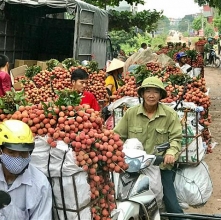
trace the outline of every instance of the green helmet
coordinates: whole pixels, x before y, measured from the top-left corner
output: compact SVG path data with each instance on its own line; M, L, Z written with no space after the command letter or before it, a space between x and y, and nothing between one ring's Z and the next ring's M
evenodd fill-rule
M162 82L159 78L155 77L149 77L147 78L143 81L141 86L138 89L138 94L141 98L142 91L144 87L145 88L151 87L158 88L161 90L162 94L162 99L163 99L167 97L167 93Z

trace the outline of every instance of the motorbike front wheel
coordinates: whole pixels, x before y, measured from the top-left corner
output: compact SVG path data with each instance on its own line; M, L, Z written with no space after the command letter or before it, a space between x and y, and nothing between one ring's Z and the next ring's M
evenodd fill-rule
M212 65L217 68L220 66L221 62L220 58L215 56L214 56L212 61Z

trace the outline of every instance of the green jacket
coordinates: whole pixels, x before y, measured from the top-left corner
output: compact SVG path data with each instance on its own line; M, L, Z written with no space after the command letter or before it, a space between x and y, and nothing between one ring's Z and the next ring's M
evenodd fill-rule
M213 45L208 43L207 42L204 46L204 52L209 52L211 48L212 49L213 49Z
M150 120L146 115L145 110L142 104L129 108L126 112L123 117L118 123L114 129L115 132L119 134L123 141L127 139L132 138L136 138L142 143L145 150L148 154L154 154L154 147L161 144L169 141L170 147L166 153L173 155L178 159L179 153L181 149L182 131L180 120L175 110L172 109L172 108L161 103L159 103L158 108L156 112L154 117ZM162 169L170 169L173 167L170 165L164 166L166 167L161 166Z

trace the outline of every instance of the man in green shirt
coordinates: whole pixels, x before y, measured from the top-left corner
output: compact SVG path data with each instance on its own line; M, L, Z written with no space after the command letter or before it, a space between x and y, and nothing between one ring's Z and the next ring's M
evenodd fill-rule
M149 77L143 81L142 85L138 88L138 95L143 99L143 103L131 108L127 110L125 114L115 127L114 131L119 134L124 141L129 138L137 138L142 143L145 150L148 154L153 154L155 146L166 142L170 142L170 148L166 152L164 158L164 163L160 166L164 197L163 198L167 212L172 213L183 213L183 211L179 205L173 183L175 173L172 169L175 161L178 159L178 155L181 149L182 131L181 123L175 110L168 106L158 102L162 99L166 98L167 93L161 80L155 77ZM176 220L176 218L170 218L170 220Z
M208 38L207 41L208 41L204 46L204 61L208 61L209 59L210 54L210 50L213 49L214 41L214 39L212 38Z

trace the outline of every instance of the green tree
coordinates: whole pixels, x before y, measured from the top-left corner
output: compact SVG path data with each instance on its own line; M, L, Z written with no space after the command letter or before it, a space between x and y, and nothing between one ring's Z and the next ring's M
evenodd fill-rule
M106 6L119 6L119 4L121 0L83 0L83 1L93 5L97 6L101 8L106 9ZM144 0L125 0L128 4L133 5L133 4L138 5L136 4L141 4L143 5L145 3Z
M116 47L119 46L125 43L126 41L127 43L130 47L137 46L136 40L135 38L137 35L135 31L135 28L131 28L130 30L126 32L125 30L112 31L109 33L111 38L112 44L114 48L118 48Z
M192 24L192 28L197 31L199 31L202 27L202 15L201 15L197 17L193 20ZM207 21L204 17L203 19L203 25L205 28Z
M166 40L167 35L166 34L162 34L156 37L152 38L151 35L145 32L136 34L134 28L131 28L130 31L127 32L123 30L117 31L112 31L109 33L110 35L113 47L115 50L118 46L119 47L125 51L127 55L132 52L136 52L140 47L143 42L152 44L151 45L152 49L157 50L158 50L158 45L160 44L164 45Z
M170 21L166 16L162 15L162 17L158 20L157 25L157 30L161 32L162 33L168 33L168 32L170 29Z
M214 27L218 28L218 32L221 33L221 17L218 13L216 9L215 14L215 16L213 20L214 26Z
M207 37L213 37L215 35L214 26L211 24L207 22L205 27L204 30L204 35Z
M163 12L157 12L156 10L150 11L151 10L146 10L139 12L135 13L128 11L123 11L109 10L109 29L112 30L122 30L129 31L131 27L136 27L144 31L150 32L157 29L157 23L161 17Z
M188 23L189 21L183 19L179 22L178 26L178 30L181 32L185 32L188 31Z

